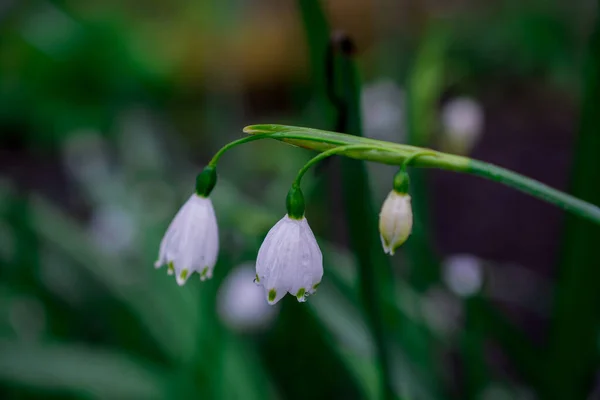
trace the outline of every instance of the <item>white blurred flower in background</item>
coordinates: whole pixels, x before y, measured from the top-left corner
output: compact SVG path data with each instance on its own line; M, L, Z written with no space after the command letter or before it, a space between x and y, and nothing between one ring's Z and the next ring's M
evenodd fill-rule
M441 113L441 122L443 134L443 150L460 154L465 154L469 153L476 142L481 135L484 122L484 115L482 107L478 101L468 97L457 97L447 102L443 107Z
M517 306L545 317L549 319L552 309L553 285L548 278L522 265L510 262L506 263L502 263L494 264L494 268L489 268L486 287L486 294L490 299L512 305Z
M458 254L446 258L443 263L443 279L445 284L448 289L458 296L463 297L468 297L477 293L481 290L483 283L483 268L481 260L474 255L466 254Z
M107 203L114 199L114 193L119 193L119 180L116 178L113 170L107 143L98 131L92 130L79 130L71 133L70 138L63 143L62 153L65 166L69 175L82 189L86 196L95 203Z
M406 95L402 88L396 84L393 80L388 78L379 80L363 85L361 96L362 127L364 136L375 139L400 143L404 143L407 137L406 116ZM372 188L375 192L386 193L389 189L389 182L397 169L375 163L367 163L369 175L376 177L372 182Z
M270 326L279 311L279 305L270 306L265 298L264 289L254 284L255 274L255 267L254 263L248 262L240 265L231 270L221 285L217 297L217 311L223 323L235 331L244 332L252 332L262 330Z
M438 286L433 286L424 293L421 299L421 311L423 319L432 331L442 337L447 337L453 335L459 330L463 316L462 302L442 287Z
M92 238L99 248L110 254L115 254L123 252L132 247L135 238L136 226L131 214L119 206L102 205L95 208L88 228Z
M396 142L403 142L406 136L405 119L405 95L401 88L391 79L385 79L364 86L361 97L362 120L365 136L378 139Z

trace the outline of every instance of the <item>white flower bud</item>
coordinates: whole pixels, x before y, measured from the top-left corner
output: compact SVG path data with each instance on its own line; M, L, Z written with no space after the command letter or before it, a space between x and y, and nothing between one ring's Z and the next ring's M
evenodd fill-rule
M177 213L162 240L160 247L159 258L155 263L155 267L159 268L167 263L169 275L175 273L178 285L183 285L194 271L199 273L202 281L211 278L217 258L219 245L218 228L212 201L208 198L193 194Z
M413 219L411 204L411 197L407 194L400 194L393 189L388 195L384 202L380 213L379 226L381 240L384 251L387 254L393 255L396 249L406 241L410 234L412 229Z
M286 214L269 232L259 250L256 263L256 283L264 287L266 298L270 305L275 304L287 293L294 295L300 302L304 302L309 294L313 294L321 280L323 273L322 254L313 233L304 217L297 219L291 218Z

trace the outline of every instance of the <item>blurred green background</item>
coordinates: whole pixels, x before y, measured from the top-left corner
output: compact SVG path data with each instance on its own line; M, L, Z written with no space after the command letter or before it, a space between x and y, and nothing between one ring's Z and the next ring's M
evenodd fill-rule
M325 276L317 294L301 305L288 295L276 307L267 307L262 291L252 283L255 256L266 231L285 213L285 195L298 169L314 154L275 142L253 142L224 155L219 165L219 182L212 195L220 227L221 251L213 280L202 283L193 278L181 289L163 269L153 269L161 237L176 211L193 190L195 175L220 147L241 136L245 124L280 123L332 130L459 153L507 167L600 205L600 36L597 3L590 0L411 1L407 0L119 0L2 0L0 4L0 393L2 399L474 399L600 399L599 371L600 263L597 251L600 229L508 188L476 178L437 171L411 171L415 225L412 237L394 258L384 257L376 228L378 210L390 187L395 168L337 159L322 164L304 179L308 219L324 251Z

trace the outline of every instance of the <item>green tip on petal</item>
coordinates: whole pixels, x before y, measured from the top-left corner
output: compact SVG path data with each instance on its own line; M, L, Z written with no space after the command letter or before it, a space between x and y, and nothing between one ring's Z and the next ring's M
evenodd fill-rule
M270 289L268 293L268 301L272 303L273 302L275 301L277 294L276 289Z
M260 283L260 279L257 273L255 276L255 278L254 282L256 283Z
M318 286L319 288L320 282L317 283L312 286L313 291L314 290L317 290Z
M168 275L173 275L175 270L174 264L171 260L168 264L167 271Z
M182 270L182 271L180 275L180 277L182 280L186 280L188 276L189 271L186 269Z
M207 265L200 273L200 277L201 281L206 281L204 280L208 279L208 274L209 268Z
M399 245L394 247L390 243L383 235L380 235L381 240L383 249L385 254L390 254L388 255L393 256L395 252L395 249L400 246Z
M385 248L391 248L391 246L388 240L383 236L381 236L382 241Z
M305 296L306 292L304 288L300 288L296 294L297 299L299 300L303 300Z

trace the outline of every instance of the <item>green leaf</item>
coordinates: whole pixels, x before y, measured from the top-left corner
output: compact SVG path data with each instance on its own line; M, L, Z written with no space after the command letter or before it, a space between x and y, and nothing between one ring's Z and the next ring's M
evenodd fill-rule
M547 373L547 392L543 394L546 399L566 399L587 398L592 384L592 378L598 366L598 331L600 311L600 270L598 262L598 245L600 241L600 228L595 224L581 219L569 218L566 227L560 274L560 284L557 288L551 334ZM583 70L583 101L580 131L574 157L571 186L573 195L595 204L600 204L600 158L598 154L600 147L600 13L597 12L595 25Z
M42 198L35 196L32 202L32 211L33 226L40 238L46 241L75 260L92 276L100 282L118 299L130 308L160 345L164 352L174 359L179 360L185 359L192 352L197 335L197 316L194 298L189 290L181 290L170 280L166 279L166 274L160 274L150 265L141 267L134 264L125 264L120 259L104 254L89 240L86 232L78 223Z
M264 368L254 349L248 346L246 342L230 334L227 333L222 335L222 346L220 346L219 368L213 372L213 379L217 380L217 385L215 398L226 400L231 399L257 400L272 399L278 398L273 387L271 387L268 377Z
M318 96L325 96L326 78L325 66L327 49L329 42L330 29L324 12L320 5L318 0L298 0L297 3L305 29L304 28L309 56L310 67L313 84Z
M362 321L359 311L332 283L324 282L320 287L317 295L311 297L308 303L312 311L319 319L324 327L329 331L332 338L330 345L344 361L353 375L362 390L362 398L374 399L381 398L381 388L378 382L379 371L378 371L372 337L367 326Z
M63 391L94 398L119 399L161 399L167 397L167 387L166 372L148 364L145 364L126 355L109 350L80 346L55 344L51 345L31 344L15 342L0 342L0 379L21 385L25 385L47 390Z
M435 128L435 122L437 118L437 103L443 89L444 75L444 62L446 47L445 33L431 28L424 38L419 48L407 83L408 101L408 144L415 146L429 146L430 138ZM414 221L413 230L410 239L405 246L411 267L410 278L411 285L422 292L428 289L430 285L439 280L440 267L439 261L431 244L430 226L430 208L426 176L426 171L413 168L410 173L411 180L410 191L412 198Z
M371 202L367 172L363 161L344 159L342 163L342 188L345 204L344 208L351 247L357 256L361 278L360 282L366 318L369 322L377 348L382 390L387 399L393 397L386 342L384 335L383 316L379 306L381 297L391 294L391 280L390 265L380 247L377 226L375 220L377 214ZM352 58L353 46L349 39L342 43L332 36L319 0L299 0L306 32L308 37L313 74L318 80L317 85L324 88L330 102L335 108L337 129L356 136L362 136L361 125L360 93L361 89L357 68Z

